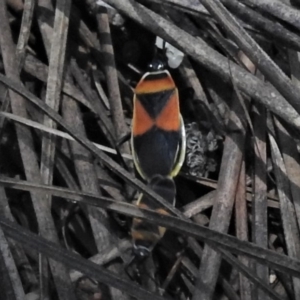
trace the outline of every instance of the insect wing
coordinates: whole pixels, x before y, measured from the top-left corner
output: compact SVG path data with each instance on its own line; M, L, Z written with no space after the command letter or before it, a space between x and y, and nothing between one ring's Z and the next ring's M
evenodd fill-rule
M137 86L134 98L134 110L131 143L134 161L137 170L144 179L148 180L156 174L160 174L164 176L175 176L179 171L184 159L185 151L185 135L183 121L179 109L178 91L172 78L168 71L163 71L159 72L150 72L145 74Z

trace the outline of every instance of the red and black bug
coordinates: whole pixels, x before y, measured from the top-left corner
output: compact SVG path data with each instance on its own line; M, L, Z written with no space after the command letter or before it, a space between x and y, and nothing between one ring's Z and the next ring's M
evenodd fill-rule
M143 179L149 181L153 176L157 174L168 177L173 177L177 175L183 163L185 155L185 131L183 121L180 113L178 91L174 82L169 72L165 69L163 64L159 61L155 61L150 66L152 69L143 76L135 88L131 143L134 162L137 170Z
M149 72L145 73L135 88L131 143L133 157L135 166L138 172L150 188L171 204L175 206L176 187L172 177L177 175L184 161L186 144L185 137L185 130L179 107L179 102L178 91L170 73L164 67L163 63L155 59L150 66ZM154 224L150 224L138 218L133 218L131 230L133 245L133 258L127 267L141 261L149 255L157 243L163 236L166 230L165 228ZM160 204L154 201L145 195L141 194L138 199L137 204L138 207L152 209L162 214L168 215L168 211Z

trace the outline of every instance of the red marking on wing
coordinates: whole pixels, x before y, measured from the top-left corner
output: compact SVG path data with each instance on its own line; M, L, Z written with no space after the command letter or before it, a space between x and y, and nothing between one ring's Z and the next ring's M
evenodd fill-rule
M149 80L146 80L142 79L138 84L136 87L135 92L136 94L145 93L151 93L158 92L170 89L176 88L175 84L171 76L166 76L165 78Z

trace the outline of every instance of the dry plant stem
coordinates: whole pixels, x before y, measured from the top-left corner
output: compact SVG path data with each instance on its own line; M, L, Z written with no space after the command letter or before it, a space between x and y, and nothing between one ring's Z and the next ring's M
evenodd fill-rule
M300 164L299 155L295 142L285 129L277 118L275 118L275 123L278 129L278 134L280 146L282 149L283 156L291 186L291 191L297 217L298 222L298 226L300 229L300 172L299 162ZM300 52L289 50L288 53L289 61L291 72L292 82L300 88Z
M162 215L151 210L138 208L134 205L126 203L117 202L110 198L102 197L58 187L51 186L13 179L7 179L0 177L0 184L6 187L33 192L48 193L58 197L70 198L76 201L99 207L122 214L137 218L140 218L148 222L168 228L186 236L190 236L208 243L216 247L220 247L238 255L244 255L250 258L255 259L259 262L267 265L274 269L300 278L300 261L264 248L258 246L252 243L241 241L234 237L196 224L180 218L166 215ZM147 193L150 197L151 194L147 189ZM142 190L146 195L146 189ZM159 197L152 198L158 200Z
M9 249L15 248L16 244L15 241L6 239L1 228L0 229L0 257L1 279L1 286L3 287L3 291L7 298L5 299L14 299L19 300L24 299L25 294L23 288L22 283L20 279L17 267L17 264L20 263L20 257L12 256L13 252ZM8 204L4 189L3 187L0 187L0 213L3 217L7 215L6 211L8 210ZM24 256L25 260L27 260L26 265L30 267L27 259L21 247L19 247ZM13 221L11 214L10 216L11 221ZM11 295L9 298L9 294ZM17 253L17 251L14 252Z
M70 147L72 150L74 158L75 167L82 191L89 192L96 195L101 195L91 155L82 146L77 143L71 143ZM90 206L87 207L90 222L98 251L100 254L105 248L109 247L111 242L110 237L111 234L103 224L108 222L106 211L98 208L96 209ZM73 128L83 136L86 135L80 111L77 104L73 100L66 96L63 97L63 115L67 124Z
M53 12L53 7L50 1L46 0L38 0L36 10L38 19L37 19L40 31L41 31L42 37L44 44L45 50L49 60L50 56L50 52L52 40L53 28L54 17Z
M239 180L236 193L235 206L235 213L236 235L238 239L248 241L248 219L246 198L245 169L245 161L243 161L241 168ZM240 292L241 300L251 300L251 289L249 280L240 273L239 279L240 283ZM245 266L249 267L250 265L249 259L242 256L237 257Z
M243 51L253 62L257 67L266 77L289 102L300 114L300 108L299 97L300 91L298 87L293 85L290 80L255 41L238 23L234 18L219 1L209 0L202 0L202 3L206 8L218 21L227 32L227 33L238 45Z
M87 83L84 77L75 60L73 58L70 65L71 67L71 72L86 98L90 101L92 105L96 110L97 113L99 117L99 125L101 129L106 136L111 145L114 146L115 144L115 134L113 128L112 122L111 121L106 115L106 110L105 108L94 92Z
M205 26L205 29L209 35L215 45L223 49L224 53L228 58L229 59L243 68L243 64L238 60L236 56L239 50L238 46L235 43L229 42L229 39L226 39L217 26L214 22L208 22L207 26ZM201 22L197 17L196 21L199 26L201 26Z
M67 166L64 160L61 156L60 153L56 153L56 167L68 187L75 190L79 190L79 188L75 179L73 176L73 175Z
M12 300L19 300L24 299L25 294L22 285L16 266L11 254L8 242L1 228L0 229L0 263L1 285L1 298Z
M298 229L300 225L300 168L299 162L300 163L299 155L295 141L289 134L288 132L277 118L273 118L275 119L276 131L278 138L280 149L281 149L287 174L288 178L290 184L291 194L296 215L298 224Z
M107 110L110 110L110 106L109 101L103 88L101 84L100 75L99 77L99 72L96 71L98 70L93 70L93 77L94 83L101 100L103 104Z
M237 294L229 283L223 276L219 275L218 279L218 283L223 289L228 298L225 299L234 300L240 300L240 299ZM181 263L184 267L188 269L191 274L196 278L198 271L196 267L188 257L183 257L181 261ZM195 291L194 290L194 287L193 287L191 292Z
M264 248L268 248L268 231L267 202L267 176L266 165L267 161L266 146L266 115L265 108L257 103L254 107L254 113L255 113L253 122L254 134L255 134L254 139L255 163L254 167L255 171L254 180L254 196L252 208L252 241ZM268 267L254 262L253 266L257 275L264 283L269 284L269 272ZM254 287L253 290L253 297L259 300L265 300L265 295Z
M24 65L25 58L26 52L26 47L28 43L30 32L35 2L34 0L25 0L23 10L22 20L19 37L18 38L18 42L16 48L16 55L18 70L18 74L20 73ZM2 96L4 100L1 106L1 110L4 111L8 111L9 107L9 100L8 98L7 91L5 91ZM5 123L5 119L1 118L0 119L0 132L1 132L3 128Z
M240 19L238 23L244 22L248 23L254 27L267 33L279 43L283 42L290 47L295 49L299 49L300 45L300 39L298 35L289 30L283 26L278 22L273 21L265 17L258 12L252 9L240 2L236 0L221 0L224 6L225 6ZM183 8L190 13L203 14L204 8L208 15L208 13L204 7L200 4L196 4L194 0L166 0L165 3L166 5L174 2L179 6Z
M62 0L57 2L55 13L54 25L52 37L51 48L49 56L49 67L45 103L55 110L57 112L59 108L64 66L65 54L69 21L69 17L71 6L71 0ZM55 147L56 137L52 135L44 135L42 138L41 160L40 169L42 179L45 184L52 184L53 178ZM40 278L45 278L45 282L41 283L42 287L41 292L45 292L46 296L49 292L47 279L48 267L47 261L41 257L40 273L44 275ZM45 115L44 116L43 125L52 128L56 129L56 124L52 119ZM51 211L51 197L50 194L47 198L48 210Z
M16 49L16 55L18 67L18 71L21 72L22 69L25 61L26 53L26 48L28 43L33 16L33 13L36 1L34 0L25 0L24 3L24 7L20 32Z
M71 15L71 19L78 19L80 20L79 27L79 34L81 39L86 46L92 50L94 50L96 54L96 58L95 56L96 61L100 62L99 58L100 48L100 44L98 39L96 35L92 33L88 27L83 21L81 17L81 12L74 6L72 9Z
M24 229L20 225L15 225L4 218L0 217L0 222L6 235L12 238L18 239L19 242L26 246L27 249L33 248L47 256L52 260L56 260L64 264L69 268L73 268L79 270L88 276L106 284L121 290L133 296L138 299L145 300L166 300L166 299L156 294L149 292L138 285L129 281L120 278L118 275L108 271L104 268L93 263L83 258L76 254L58 247L53 243L29 231Z
M195 98L199 101L205 106L207 110L211 112L212 116L216 118L216 120L212 120L213 124L215 124L221 131L221 127L222 121L219 115L217 116L214 115L208 102L208 100L204 91L202 85L197 76L190 62L187 57L185 57L183 62L180 67L179 70L182 75L182 78L187 82L189 87L193 88L195 94Z
M243 280L245 281L247 280L246 284L243 286L240 285L240 292L242 299L248 299L245 296L245 290L247 293L246 295L250 300L251 298L250 281L256 287L260 289L265 295L269 295L271 299L281 300L278 294L273 291L271 287L267 284L261 282L260 278L256 276L256 274L251 271L247 265L246 267L243 262L247 262L248 258L244 257L242 262L228 252L220 249L220 251L224 259L237 270L240 274L244 276ZM202 254L202 249L198 245L195 240L189 237L189 245L194 249L195 253ZM222 284L225 292L231 294L227 287L228 283L224 285L222 281L219 280L222 277L219 275L218 277L218 282ZM198 249L198 251L195 251L195 248Z
M41 178L39 174L39 168L37 158L34 149L33 142L30 130L23 126L16 124L16 131L21 155L27 179L34 182L41 182ZM17 70L16 60L14 55L15 51L6 14L6 6L3 0L0 0L0 20L1 24L0 41L5 69L7 75L15 80L15 81L20 82L19 76ZM58 239L56 233L54 225L47 202L44 200L45 196L38 193L31 193L31 196L37 219L39 226L39 231L41 235L47 237L48 239L58 243ZM75 299L70 280L66 271L65 267L51 260L50 265L60 299ZM9 94L11 102L12 112L17 115L28 118L25 106L25 101L21 96L10 90Z
M298 29L300 29L300 15L299 10L283 3L281 2L283 1L271 0L266 0L262 1L258 0L244 0L240 1L250 6L263 11L267 13L267 14L271 14L280 19L294 26Z
M34 56L30 55L32 54L27 54L25 61L24 69L27 73L44 82L47 82L48 72L48 66L43 63ZM65 79L63 83L62 91L88 108L93 112L95 113L96 112L95 108L91 105L80 90Z
M57 2L55 13L55 17L51 47L49 68L45 103L55 111L57 112L59 108L64 66L66 46L69 21L69 16L71 5L71 0L62 0ZM41 169L42 180L47 184L52 184L54 163L55 147L55 137L52 135L42 137ZM56 129L56 123L52 119L45 115L43 125L52 128Z
M107 263L108 263L116 258L121 256L123 252L127 251L128 250L132 247L132 242L128 240L122 240L117 246L113 246L100 254L96 254L95 256L89 258L89 260L97 264L98 265L103 265ZM74 282L78 280L78 279L84 275L82 273L78 271L73 270L70 272L70 276L73 283Z
M228 297L231 300L239 300L239 298L235 291L227 280L220 274L219 273L218 280L218 284L223 288L224 292ZM200 260L201 258L203 253L203 249L195 239L189 237L188 240L189 247L193 250L198 257ZM198 272L197 268L193 265L187 264L191 266L190 270L194 278L197 278ZM194 289L193 287L193 291L194 293ZM185 261L188 262L189 260Z
M209 13L204 6L200 3L198 3L192 0L165 0L166 4L177 6L185 8L191 7L196 10L196 11L205 15L209 15ZM159 2L159 0L150 0L154 2Z
M222 3L232 12L242 20L250 24L255 28L262 30L268 34L273 38L274 38L277 43L281 43L283 42L290 47L295 49L299 49L300 44L300 40L299 36L280 24L279 22L273 21L265 17L258 12L244 5L240 1L234 0L221 0Z
M199 213L200 213L209 208L213 205L214 200L216 191L212 191L186 205L181 208L182 212L188 217L190 218L194 216ZM273 208L279 209L279 205L278 200L276 201L268 199L267 202L267 206ZM253 202L253 198L252 200L253 194L249 191L247 191L246 196L246 200L251 203Z
M266 296L268 295L271 299L278 300L282 300L281 296L276 293L270 286L265 284L261 282L260 278L259 278L251 272L249 268L248 268L242 264L241 265L237 259L231 254L227 252L223 251L221 251L224 259L225 259L242 274L250 280L259 288L264 292Z
M271 148L271 152L274 170L277 184L277 188L280 201L281 215L282 220L285 239L288 255L291 257L299 259L300 249L299 232L296 219L295 210L293 204L291 200L290 191L290 187L287 175L285 166L280 152L277 144L273 136L269 133L269 137ZM293 283L295 299L300 299L300 279L293 277Z
M294 297L293 293L293 289L291 277L289 274L285 274L277 271L275 271L275 273L278 278L278 279L283 286L285 290L287 300L288 299L293 299ZM280 250L275 248L272 242L272 240L277 238L276 235L270 234L269 237L269 249L274 250L272 251L282 252L283 249L281 248Z
M101 189L102 187L111 197L117 201L127 201L121 193L120 190L111 186L105 185L101 185ZM104 168L98 167L96 166L97 169L96 170L98 179L108 180L112 180L112 179L108 173L108 172L103 169Z
M212 206L216 195L216 191L211 191L200 198L186 205L181 208L182 212L189 218L190 218L210 207Z
M112 118L115 130L115 135L118 140L125 136L129 131L125 122L124 114L122 104L115 61L114 52L112 41L108 16L106 9L102 7L97 15L98 28L100 40L101 50L103 57L104 68L105 72L109 98ZM130 152L129 145L130 144L126 143L120 147L123 152L129 154Z
M218 185L216 180L214 180L207 178L203 177L199 179L198 177L194 177L190 175L184 174L186 178L187 178L196 182L201 185L202 185L215 189L217 189L217 185ZM270 192L267 195L269 200L277 201L277 202L279 201L278 197L275 196L274 193ZM253 194L252 193L253 191L251 187L246 187L247 193Z
M24 286L28 288L33 288L38 286L38 282L35 274L22 247L13 240L12 239L8 239L9 246L15 262L17 267L20 271L19 272ZM0 186L0 214L14 223L14 218L13 218L5 192L4 188ZM22 286L20 284L20 289ZM18 283L18 280L15 281Z
M261 290L265 295L270 295L271 298L277 300L281 300L279 296L266 284L261 282L259 278L246 266L236 258L228 252L223 250L220 251L224 259L237 270L240 274L244 276L244 280L249 279L247 283L248 289L248 297L251 296L250 291L250 281L255 286ZM230 296L234 296L233 289L227 287L231 285L219 274L218 278L218 282L223 288L226 295ZM188 238L189 245L199 257L201 260L202 254L202 248L198 244L194 238ZM243 256L244 262L247 262L248 258L244 257ZM240 287L240 293L242 293L242 287Z
M245 130L241 120L244 116L243 110L237 98L235 98L232 107L229 126L229 133L226 137L219 176L218 187L215 198L209 228L222 232L227 232L229 224L239 176L243 156L245 136ZM198 277L196 283L196 289L192 299L195 300L197 299L208 300L212 299L221 261L221 254L213 250L207 245L205 245Z
M247 72L235 64L231 64L231 72L229 71L227 58L226 58L211 48L202 40L198 37L196 38L187 33L160 16L141 5L130 0L119 1L117 0L105 0L105 2L113 6L137 22L142 25L191 56L204 67L210 70L226 81L231 83L231 77L233 76L237 86L244 93L263 104L276 114L280 116L285 120L300 129L300 117L294 108L272 87L265 84L260 80Z

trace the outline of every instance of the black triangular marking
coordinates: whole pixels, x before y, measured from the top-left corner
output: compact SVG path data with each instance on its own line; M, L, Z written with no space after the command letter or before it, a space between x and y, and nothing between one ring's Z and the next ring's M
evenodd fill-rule
M171 89L169 90L161 91L161 92L142 94L137 94L136 96L152 119L155 119L161 112L167 103L169 99L172 95L174 93L175 89Z

